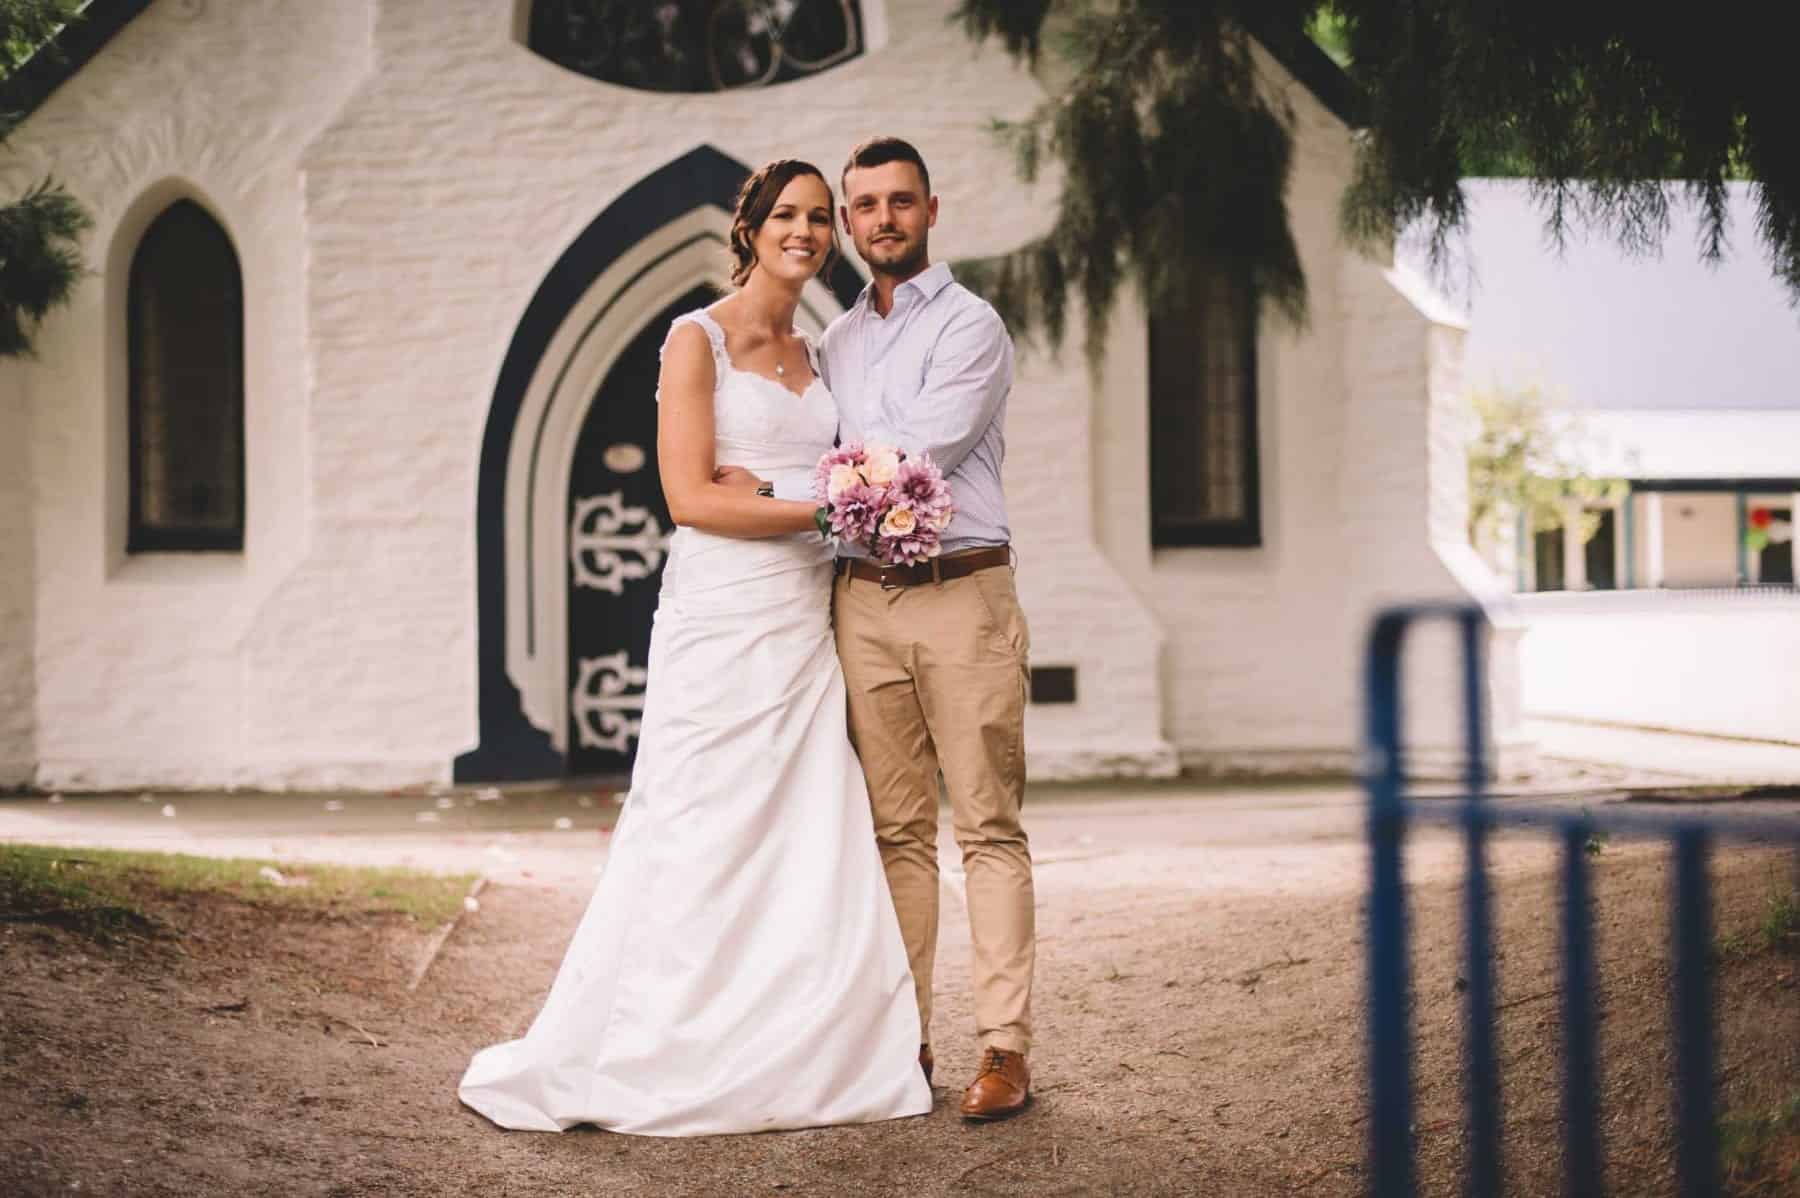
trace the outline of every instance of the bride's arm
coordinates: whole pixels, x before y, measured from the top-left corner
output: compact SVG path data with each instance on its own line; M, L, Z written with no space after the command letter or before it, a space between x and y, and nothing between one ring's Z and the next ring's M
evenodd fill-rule
M715 483L714 364L705 332L691 324L674 330L662 359L658 421L658 457L661 480L670 514L676 524L724 536L755 538L814 530L814 504L760 497L750 488Z

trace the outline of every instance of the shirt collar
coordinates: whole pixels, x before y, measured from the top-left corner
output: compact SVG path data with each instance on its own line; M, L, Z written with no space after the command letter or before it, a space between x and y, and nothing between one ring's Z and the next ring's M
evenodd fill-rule
M896 296L901 291L911 288L918 293L921 302L929 302L954 280L949 265L944 262L937 262L896 288ZM859 305L872 310L873 281L864 287L857 301Z

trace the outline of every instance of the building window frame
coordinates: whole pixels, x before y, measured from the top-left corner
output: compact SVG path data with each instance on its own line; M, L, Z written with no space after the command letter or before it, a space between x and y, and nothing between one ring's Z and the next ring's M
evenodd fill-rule
M126 308L128 515L125 553L242 553L246 527L245 309L242 262L222 223L200 203L185 197L174 200L151 220L133 252L128 274ZM145 480L148 445L146 412L154 369L149 311L159 279L149 273L159 268L154 258L162 239L177 234L180 222L192 222L202 217L224 252L215 282L227 290L223 317L216 322L219 358L207 366L224 377L230 409L222 435L231 443L234 462L217 479L232 488L233 500L227 521L221 524L152 520L145 510Z
M1260 392L1257 353L1259 341L1259 302L1253 284L1246 275L1220 278L1220 289L1240 308L1237 324L1239 372L1236 402L1240 435L1235 449L1241 514L1226 517L1179 514L1166 510L1160 499L1165 489L1159 482L1165 471L1179 466L1156 448L1173 418L1165 414L1182 412L1188 405L1206 402L1197 389L1187 389L1180 396L1159 395L1158 345L1165 339L1158 325L1181 318L1151 313L1147 322L1147 344L1149 407L1149 493L1152 548L1260 548L1263 543L1260 458ZM1194 468L1193 452L1204 454L1206 446L1186 446L1190 452L1181 459ZM1181 322L1190 331L1202 316L1198 314ZM1203 443L1207 434L1202 428L1198 434Z

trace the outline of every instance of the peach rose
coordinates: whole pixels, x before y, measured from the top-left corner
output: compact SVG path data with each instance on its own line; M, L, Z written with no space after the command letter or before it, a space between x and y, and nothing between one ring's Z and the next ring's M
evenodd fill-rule
M855 467L847 463L833 466L828 476L828 498L834 503L846 489L863 484L865 480Z
M897 451L887 448L873 448L868 451L864 467L868 482L873 486L884 487L891 483L898 473L900 461Z
M882 522L880 528L881 535L888 537L901 537L913 533L917 527L917 517L911 509L903 507L896 507L889 512Z

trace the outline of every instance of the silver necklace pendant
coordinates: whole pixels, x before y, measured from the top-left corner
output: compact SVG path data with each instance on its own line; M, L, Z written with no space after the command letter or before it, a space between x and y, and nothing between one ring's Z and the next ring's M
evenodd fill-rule
M775 371L778 377L785 377L785 368L784 364L778 361L775 365Z

